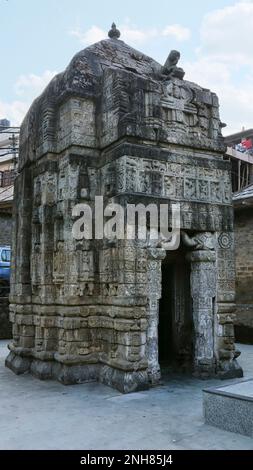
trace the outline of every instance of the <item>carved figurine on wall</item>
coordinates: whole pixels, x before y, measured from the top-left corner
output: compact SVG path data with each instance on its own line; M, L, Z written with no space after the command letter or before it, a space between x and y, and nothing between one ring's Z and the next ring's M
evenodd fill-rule
M182 80L184 77L185 73L183 69L179 67L177 67L177 63L179 62L180 56L180 52L175 50L172 50L169 55L162 69L162 73L167 76L166 79L171 78L178 78Z
M185 232L181 230L181 236L183 244L188 247L193 249L194 250L211 250L211 251L215 250L215 239L214 234L210 232L206 232L198 233L191 237Z

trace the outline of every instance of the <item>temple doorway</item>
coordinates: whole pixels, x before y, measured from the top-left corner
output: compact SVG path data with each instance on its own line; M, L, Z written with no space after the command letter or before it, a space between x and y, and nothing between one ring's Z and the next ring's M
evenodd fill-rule
M192 370L194 337L193 333L192 306L192 302L190 288L190 263L186 261L186 252L183 247L178 250L173 252L168 252L166 257L162 263L162 296L160 300L159 309L158 343L159 353L159 362L161 369L163 375L170 372L189 372Z

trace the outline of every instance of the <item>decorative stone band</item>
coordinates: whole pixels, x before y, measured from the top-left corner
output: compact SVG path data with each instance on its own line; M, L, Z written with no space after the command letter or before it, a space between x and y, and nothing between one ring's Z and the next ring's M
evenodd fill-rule
M216 260L216 254L214 251L206 250L200 250L198 251L193 251L187 254L187 260L193 263L210 262L214 263Z

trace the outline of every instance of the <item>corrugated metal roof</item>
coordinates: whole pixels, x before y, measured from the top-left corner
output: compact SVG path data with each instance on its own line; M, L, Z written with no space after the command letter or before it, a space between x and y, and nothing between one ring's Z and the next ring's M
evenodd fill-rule
M228 135L223 138L225 138L225 142L227 143L231 141L240 139L244 137L249 137L247 136L253 135L253 129L251 128L252 129L243 130L233 134Z
M253 198L253 184L250 185L246 187L241 191L236 193L234 193L233 197L233 201L236 201L244 199Z

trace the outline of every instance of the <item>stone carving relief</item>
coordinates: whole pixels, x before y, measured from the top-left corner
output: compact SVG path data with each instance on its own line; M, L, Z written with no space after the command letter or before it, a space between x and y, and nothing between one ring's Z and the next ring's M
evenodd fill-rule
M181 230L181 235L184 245L194 250L211 250L211 251L215 250L216 241L215 239L215 235L212 233L205 232L197 234L191 237L185 232Z
M183 199L190 201L200 201L212 203L217 203L230 204L231 196L231 189L228 171L225 171L186 164L173 163L154 160L147 160L140 158L136 158L129 156L125 156L118 159L116 169L111 164L105 165L101 173L101 178L112 192L117 193L128 192L159 195L165 197L172 198L176 200Z
M220 130L222 125L219 116L217 99L216 95L212 93L208 90L204 90L199 87L192 87L190 83L176 78L170 81L165 81L162 85L162 94L157 96L155 92L146 92L145 99L145 124L150 127L155 126L157 137L167 140L173 139L177 143L179 136L185 141L191 142L194 139L203 145L209 146L211 139L216 139L217 144L221 134ZM172 66L171 73L175 72L181 74L181 69L176 69Z
M228 249L232 247L233 241L231 235L228 233L221 233L218 238L218 242L220 247L224 249Z
M183 69L177 66L178 63L180 59L180 52L175 50L172 50L169 55L162 69L162 73L165 75L167 79L172 78L178 78L182 80L184 77L185 73Z

